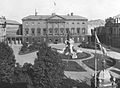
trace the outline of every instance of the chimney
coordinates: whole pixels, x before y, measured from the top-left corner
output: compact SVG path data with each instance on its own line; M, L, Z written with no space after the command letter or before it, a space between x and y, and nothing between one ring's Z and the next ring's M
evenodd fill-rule
M69 16L69 14L66 15Z
M56 15L54 14L56 13L52 13L52 16Z
M35 16L37 16L37 12L35 8Z
M71 16L73 16L73 12L72 11Z

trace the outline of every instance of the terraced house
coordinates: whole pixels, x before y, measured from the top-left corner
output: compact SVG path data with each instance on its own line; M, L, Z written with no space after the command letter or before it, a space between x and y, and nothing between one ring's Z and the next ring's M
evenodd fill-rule
M61 41L61 43L65 41L68 31L69 32L71 33L72 37L73 38L75 42L87 41L87 36L88 30L87 23L88 19L87 18L76 15L73 15L73 13L66 15L57 15L54 13L51 15L30 15L26 17L25 16L22 20L23 30L23 37L24 35L23 41L31 43L34 41L43 42L41 41L46 41L50 43L54 43L55 42L60 43Z

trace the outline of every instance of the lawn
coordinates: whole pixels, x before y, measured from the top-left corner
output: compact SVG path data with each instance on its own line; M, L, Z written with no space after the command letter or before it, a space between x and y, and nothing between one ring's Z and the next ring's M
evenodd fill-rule
M120 69L120 60L116 60L116 63L114 67Z
M88 60L83 61L83 63L84 63L89 67L94 70L95 70L95 59L98 59L97 60L97 70L102 70L103 68L102 59L103 61L101 54L96 54L96 58L95 57ZM107 69L109 66L106 66ZM94 53L94 55L95 55L95 54ZM106 57L105 56L105 58L106 58Z
M120 71L115 70L111 70L112 72L116 72L115 73L120 75Z
M85 69L80 66L77 62L73 61L63 61L63 62L65 65L65 71L69 71L82 72L87 71Z

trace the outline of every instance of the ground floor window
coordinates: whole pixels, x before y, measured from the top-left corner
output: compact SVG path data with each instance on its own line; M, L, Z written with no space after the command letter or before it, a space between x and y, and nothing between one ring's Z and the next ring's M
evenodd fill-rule
M44 43L46 40L46 38L44 38Z
M79 36L77 39L77 42L79 42Z
M61 38L61 43L63 43L63 38Z

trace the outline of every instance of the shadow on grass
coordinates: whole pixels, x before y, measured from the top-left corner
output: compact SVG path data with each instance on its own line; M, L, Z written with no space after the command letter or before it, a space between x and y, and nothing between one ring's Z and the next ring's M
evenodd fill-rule
M92 88L85 82L81 82L81 83L75 80L68 78L66 79L64 79L63 82L62 82L60 87L57 88Z
M0 88L27 88L27 83L19 82L21 83L7 83L4 82L0 83Z
M63 62L65 66L65 71L71 71L80 72L84 72L87 71L76 62L74 61L63 61Z

